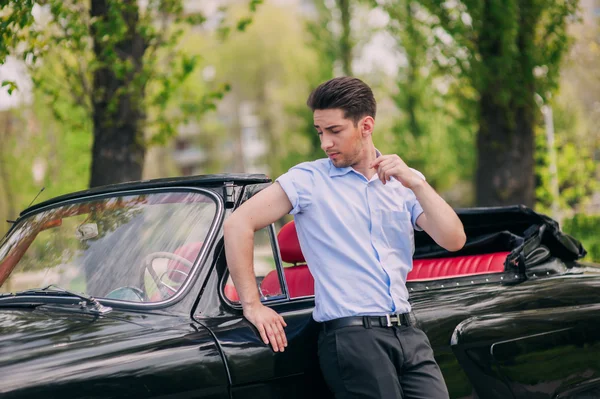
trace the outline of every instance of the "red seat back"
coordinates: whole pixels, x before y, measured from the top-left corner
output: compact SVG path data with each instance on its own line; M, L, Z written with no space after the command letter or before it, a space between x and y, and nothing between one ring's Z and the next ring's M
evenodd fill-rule
M407 281L423 281L483 274L496 273L500 273L504 271L504 263L507 257L510 252L499 252L495 253L453 257L413 260L413 268L407 277Z
M295 298L314 295L314 280L306 264L300 247L294 222L292 221L284 225L277 236L279 246L282 260L287 263L292 263L294 266L285 267L283 270L289 293L290 298ZM265 296L282 294L281 286L277 271L273 270L266 275L261 284L261 291Z
M283 268L290 298L295 298L314 295L314 279L306 264L304 264ZM282 293L277 271L273 270L266 275L261 284L261 290L264 296L268 296L277 295Z
M279 246L282 259L284 262L293 264L306 263L300 246L294 221L290 221L282 227L277 236Z
M239 296L235 287L233 284L226 284L224 288L224 293L227 298L231 301L235 302L240 300Z

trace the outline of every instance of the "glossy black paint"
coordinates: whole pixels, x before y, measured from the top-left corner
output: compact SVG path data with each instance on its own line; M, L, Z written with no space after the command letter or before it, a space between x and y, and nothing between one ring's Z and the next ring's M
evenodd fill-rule
M0 309L0 372L2 376L0 390L4 397L157 397L178 392L183 397L228 398L228 380L220 352L211 334L200 325L190 323L189 317L178 317L156 314L138 314L116 311L106 316L98 317L78 312L63 305L42 305L34 308L14 309L4 307Z
M558 276L534 278L514 286L493 284L476 287L455 288L444 291L414 294L412 298L413 307L422 327L429 336L453 397L471 397L474 387L480 397L509 398L551 397L586 378L595 377L600 370L598 347L600 337L596 332L599 321L593 310L598 307L598 294L600 287L600 274L582 274L583 270L574 269L571 273ZM569 367L563 368L566 364L579 362L585 373ZM566 350L569 356L565 357L561 350Z
M255 329L243 318L240 306L229 302L223 297L222 288L228 273L220 230L200 272L182 300L157 309L140 309L124 304L111 304L115 310L104 317L83 312L72 299L50 297L42 298L0 299L0 395L11 398L40 397L125 397L280 398L331 397L320 375L316 349L318 326L311 318L314 299L278 300L268 303L286 319L289 345L284 353L275 353L261 341ZM443 280L430 284L410 283L411 301L419 327L427 333L453 398L562 398L593 397L600 389L600 270L597 265L551 259L521 275L511 273ZM123 184L72 194L37 205L25 211L24 215L44 207L85 196L128 190L164 187L208 187L233 205L264 187L269 180L263 175L224 175ZM539 220L539 214L530 214L524 222L522 208L490 209L486 220L491 223L523 221L523 226ZM460 211L461 218L481 218L481 211ZM225 182L233 182L232 198L226 199Z

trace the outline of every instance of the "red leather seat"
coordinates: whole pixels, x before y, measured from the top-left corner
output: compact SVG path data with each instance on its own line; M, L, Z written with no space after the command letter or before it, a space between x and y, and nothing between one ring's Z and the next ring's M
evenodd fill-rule
M415 282L474 275L494 273L500 273L504 271L504 263L506 258L510 252L499 252L487 254L429 259L423 259L413 260L413 268L407 277L407 281L411 281Z
M293 266L283 268L289 293L291 298L314 295L314 280L305 262L298 239L294 222L292 221L283 226L279 232L277 237L281 255L283 261L287 263L292 263ZM260 286L263 296L273 296L282 294L282 286L279 280L277 271L273 270L267 274L262 281ZM232 284L226 284L224 288L224 293L227 298L232 301L239 301L239 296L235 288Z
M292 221L282 227L277 237L282 259L284 262L293 264L293 266L285 267L283 270L288 288L290 298L295 298L314 295L314 279L306 264L300 247L294 222ZM278 276L277 271L273 270L266 275L261 284L261 290L264 296L281 294L282 292Z
M235 302L240 300L239 296L235 287L233 284L226 284L224 288L224 293L227 298L231 301Z

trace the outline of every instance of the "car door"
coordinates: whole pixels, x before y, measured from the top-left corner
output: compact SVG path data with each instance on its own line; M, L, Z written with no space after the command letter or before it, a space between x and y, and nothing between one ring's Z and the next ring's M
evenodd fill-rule
M213 332L218 341L225 358L231 382L231 394L233 399L254 398L300 398L329 396L319 368L317 352L317 342L319 326L311 317L314 306L314 297L310 295L304 297L290 299L275 239L273 226L269 226L261 232L257 232L255 243L255 266L257 285L261 291L263 303L282 315L287 324L285 328L288 344L284 352L274 352L272 347L263 343L255 327L242 317L242 309L236 297L226 270L214 288L219 290L222 306L220 315L199 320Z

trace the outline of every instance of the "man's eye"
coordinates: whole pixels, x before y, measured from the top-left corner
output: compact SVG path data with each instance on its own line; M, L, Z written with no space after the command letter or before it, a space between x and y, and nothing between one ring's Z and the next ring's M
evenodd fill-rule
M333 134L336 134L340 132L339 130L335 130L337 131L332 131Z
M319 136L323 134L322 132L318 131L317 132L317 133Z

